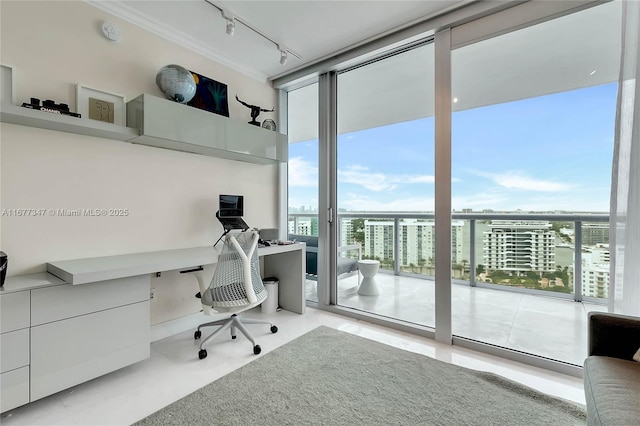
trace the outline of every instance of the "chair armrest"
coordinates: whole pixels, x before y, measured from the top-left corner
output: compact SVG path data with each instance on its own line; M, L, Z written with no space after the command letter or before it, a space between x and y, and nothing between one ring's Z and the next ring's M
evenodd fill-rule
M588 315L588 355L605 356L629 360L632 360L633 355L640 348L640 317L627 316L618 314L599 312L590 312Z

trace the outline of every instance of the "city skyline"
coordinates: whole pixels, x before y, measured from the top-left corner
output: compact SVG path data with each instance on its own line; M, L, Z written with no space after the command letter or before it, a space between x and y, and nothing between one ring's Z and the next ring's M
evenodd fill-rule
M452 209L457 210L602 212L609 212L609 204L617 83L608 84L456 112L452 116ZM412 212L433 212L434 174L433 146L434 118L427 118L357 131L338 135L338 209L351 211ZM302 206L317 207L317 140L290 144L289 179L289 206L296 208Z

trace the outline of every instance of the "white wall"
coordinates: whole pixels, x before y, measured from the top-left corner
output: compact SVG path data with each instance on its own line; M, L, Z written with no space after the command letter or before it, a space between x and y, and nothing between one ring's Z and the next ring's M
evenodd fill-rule
M0 127L1 209L33 208L52 209L113 208L129 209L127 217L63 217L46 215L42 217L1 217L0 247L10 258L9 275L44 271L47 261L206 245L212 244L223 230L214 218L220 192L245 194L245 218L251 226L277 227L277 167L250 164L96 138L2 123ZM1 19L0 62L14 66L17 77L17 97L20 103L34 97L68 103L74 111L76 83L133 98L142 93L163 96L155 84L155 75L163 65L175 63L227 84L231 118L248 122L248 110L233 100L233 94L238 93L253 104L275 105L277 93L268 85L251 79L78 1L15 2L3 0L0 4ZM151 280L157 297L152 301L152 322L156 323L198 311L200 305L194 297L197 287L192 277L170 273ZM122 27L123 37L119 43L110 42L101 35L100 26L105 19Z

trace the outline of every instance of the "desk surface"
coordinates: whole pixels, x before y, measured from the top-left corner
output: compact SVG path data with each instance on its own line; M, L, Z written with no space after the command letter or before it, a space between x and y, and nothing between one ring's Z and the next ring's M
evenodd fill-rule
M66 282L46 272L26 274L7 277L4 287L0 288L0 294L3 294L21 291L66 284Z
M217 263L219 251L211 246L138 253L51 262L47 264L47 271L59 278L67 282L75 285L134 276L166 271L196 267ZM291 244L263 247L258 249L259 256L264 256L304 249L304 244Z

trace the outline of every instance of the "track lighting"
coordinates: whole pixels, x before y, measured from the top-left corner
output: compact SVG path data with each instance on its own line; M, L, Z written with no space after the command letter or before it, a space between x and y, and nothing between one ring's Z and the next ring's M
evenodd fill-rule
M226 32L229 36L233 36L235 29L236 24L236 20L235 16L228 11L224 9L219 10L221 11L222 16L226 21Z
M233 19L227 19L226 28L226 33L231 36L233 36L235 29L235 20Z
M226 33L231 36L234 34L236 23L240 23L244 27L250 30L275 45L280 53L280 64L284 66L287 62L290 54L291 55L299 60L303 59L300 55L290 49L280 45L278 42L264 33L257 29L245 20L240 17L235 15L228 10L216 4L211 0L206 0L204 1L221 12L222 18L226 20Z

